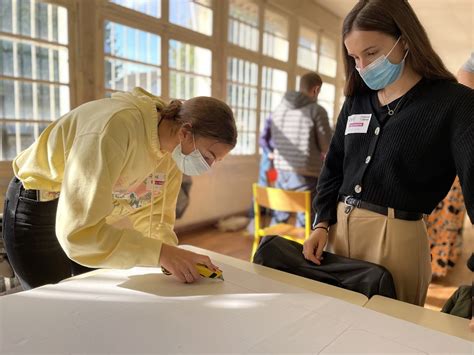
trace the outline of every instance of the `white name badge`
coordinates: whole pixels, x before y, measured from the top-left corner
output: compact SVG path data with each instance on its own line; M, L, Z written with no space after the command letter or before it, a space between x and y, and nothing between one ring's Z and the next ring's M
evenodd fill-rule
M355 114L357 115L352 115L348 117L348 121L346 126L345 135L357 133L367 133L371 118L372 114Z

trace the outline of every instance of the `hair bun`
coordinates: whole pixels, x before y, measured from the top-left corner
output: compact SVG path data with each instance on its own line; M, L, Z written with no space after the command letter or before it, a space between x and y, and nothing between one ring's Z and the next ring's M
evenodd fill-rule
M176 120L179 118L181 110L183 103L179 100L172 100L163 110L162 115L162 119L171 120Z

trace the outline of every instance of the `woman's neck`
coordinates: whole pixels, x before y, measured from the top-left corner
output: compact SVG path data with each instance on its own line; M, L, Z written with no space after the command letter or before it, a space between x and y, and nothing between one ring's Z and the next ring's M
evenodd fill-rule
M159 122L157 132L158 130L158 138L160 145L160 150L171 153L179 142L179 139L177 133L176 127L174 123L165 119L163 119Z
M417 84L422 77L408 66L405 66L404 72L400 78L392 84L378 91L378 97L381 104L385 105L401 97L407 93L411 88Z

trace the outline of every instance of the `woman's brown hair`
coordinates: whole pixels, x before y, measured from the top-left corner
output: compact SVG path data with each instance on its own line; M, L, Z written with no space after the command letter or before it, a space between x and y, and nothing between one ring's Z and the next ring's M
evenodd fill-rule
M407 0L360 0L345 18L343 23L342 36L346 80L344 94L350 96L370 91L355 69L354 59L350 57L344 44L345 37L353 30L381 32L391 36L395 39L402 38L407 44L409 52L405 62L417 73L426 79L445 79L456 82L454 75L448 71L440 58L433 49L425 30Z
M186 124L190 124L192 133L198 136L209 138L213 138L222 143L229 145L233 148L237 142L237 130L233 113L229 106L220 100L210 97L201 96L190 99L183 102L179 100L172 100L169 105L165 107L161 113L162 119L174 121L180 126Z

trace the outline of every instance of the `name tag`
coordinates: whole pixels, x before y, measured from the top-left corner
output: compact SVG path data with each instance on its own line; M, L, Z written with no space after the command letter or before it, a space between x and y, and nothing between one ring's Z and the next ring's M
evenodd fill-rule
M151 174L146 180L146 190L151 192L153 189L154 195L155 196L157 196L161 190L165 182L166 178L166 174L164 173L159 173L155 174Z
M348 121L346 126L345 135L357 133L367 133L371 118L372 114L355 114L357 115L352 115L348 117Z

